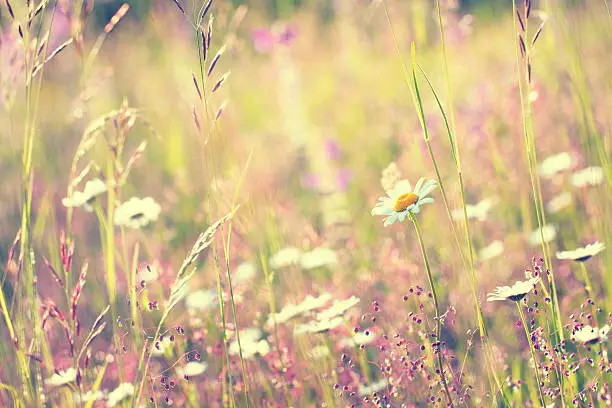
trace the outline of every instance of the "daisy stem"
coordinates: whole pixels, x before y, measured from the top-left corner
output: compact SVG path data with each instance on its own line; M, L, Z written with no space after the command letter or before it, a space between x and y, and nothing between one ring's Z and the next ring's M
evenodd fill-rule
M588 271L584 262L580 262L581 268L583 273L583 277L585 285L585 290L589 298L592 298L592 289L593 287L590 280Z
M534 370L537 384L538 394L540 399L540 403L542 407L546 406L542 389L542 385L539 374L538 369L538 365L533 344L531 338L529 331L524 313L520 304L520 302L516 302L517 307L528 342L531 355L534 365Z
M450 408L454 406L448 386L444 370L442 353L441 328L440 313L438 299L433 279L429 262L419 226L415 215L411 213L410 216L415 228L420 247L424 261L430 286L435 308L436 340L438 343L438 349L436 353L435 348L433 346L434 352L437 356L438 365L439 369L439 373Z

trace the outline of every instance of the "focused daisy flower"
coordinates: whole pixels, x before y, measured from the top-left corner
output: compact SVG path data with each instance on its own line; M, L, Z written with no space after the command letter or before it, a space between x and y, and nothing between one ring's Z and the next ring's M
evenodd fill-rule
M308 252L304 253L301 257L300 262L301 267L305 269L314 269L320 267L337 264L338 262L338 258L335 252L328 248L320 247Z
M161 212L161 207L153 198L147 197L143 199L135 197L132 198L118 206L115 211L115 225L128 227L136 229L143 227L156 220L157 220Z
M548 202L546 206L547 210L551 213L556 213L568 207L572 204L572 195L568 192L564 192L555 196Z
M479 251L478 258L482 261L489 260L498 256L502 254L504 250L504 246L502 241L496 240L490 244Z
M299 335L297 334L312 333L312 334L319 333L323 333L338 327L344 323L344 319L341 317L335 317L328 319L323 319L315 321L310 322L296 327L293 334Z
M522 299L530 292L534 289L534 285L539 282L540 278L538 277L530 277L525 281L517 281L514 285L510 286L503 286L495 288L495 290L487 296L487 301L507 300L518 301Z
M407 180L402 180L396 183L394 187L387 193L388 197L380 197L376 205L372 210L371 214L386 216L384 220L384 227L389 226L396 222L403 222L409 214L416 214L420 212L420 207L425 204L434 202L434 199L428 196L437 186L436 181L432 180L425 181L425 178L420 178L412 190L411 185Z
M95 177L95 179L87 181L83 191L74 191L70 197L66 197L62 199L62 204L66 207L70 208L79 207L89 212L93 211L93 203L96 198L107 191L107 185L100 179Z
M368 333L367 335L365 331L360 331L353 336L345 339L340 342L341 346L346 347L358 347L362 345L366 345L372 343L378 336L374 333Z
M589 325L586 325L581 327L574 332L572 336L572 340L576 342L581 343L584 345L588 345L607 340L608 336L607 336L610 329L610 325L606 325L599 329L597 327L593 327Z
M186 296L185 301L187 309L191 311L204 311L216 303L217 299L217 292L210 290L196 290Z
M543 226L541 232L539 228L533 231L532 231L528 239L530 245L535 246L541 245L543 242L548 243L555 239L557 231L554 225L549 224Z
M578 171L574 172L571 177L571 182L574 186L579 188L589 186L593 186L601 184L604 178L604 172L602 168L597 166L591 166Z
M127 398L132 396L135 390L133 384L129 383L121 383L120 385L108 394L107 399L107 406L112 407L117 406L121 402Z
M567 152L563 152L548 157L541 162L539 169L539 173L544 177L549 178L560 172L570 169L573 165L573 159L571 155Z
M384 378L380 380L369 385L362 385L360 386L358 391L361 396L368 396L374 393L379 392L385 389L388 385L388 381Z
M66 385L75 381L76 379L76 370L71 367L64 371L59 371L54 374L50 377L44 381L47 386L53 387L57 387L61 386Z
M207 368L207 363L195 361L191 361L183 366L176 368L176 372L179 377L195 377L204 373Z
M348 299L343 300L337 301L339 300L334 301L330 308L323 311L317 314L317 320L327 320L337 316L341 316L347 311L358 304L360 301L359 297L352 296Z
M583 262L596 255L603 251L605 249L605 245L600 242L595 242L586 246L568 251L561 251L556 253L557 259L562 260L572 260L580 262Z
M292 265L299 264L301 256L301 252L298 248L292 247L285 247L280 250L271 257L269 261L271 268L278 269L290 266Z
M467 214L467 219L476 219L480 221L484 221L487 217L489 212L493 205L493 201L490 197L482 200L478 203L474 205L470 204L466 204L465 210ZM452 211L451 215L454 220L461 221L464 219L464 212L463 208L459 208Z

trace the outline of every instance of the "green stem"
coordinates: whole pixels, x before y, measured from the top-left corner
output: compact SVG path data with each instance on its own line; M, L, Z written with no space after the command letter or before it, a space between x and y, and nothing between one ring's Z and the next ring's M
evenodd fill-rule
M527 324L523 311L520 305L520 302L516 302L516 304L522 323L529 346L530 351L534 366L534 371L537 384L538 394L540 399L540 403L542 407L546 407L544 396L542 389L542 383L540 379L538 368L538 364L533 345Z
M441 329L440 312L438 298L433 279L429 262L419 226L415 215L411 213L410 217L415 227L415 229L426 268L427 275L430 286L435 308L436 340L439 345L436 352L434 347L434 352L437 356L440 378L450 407L454 407L454 406L444 371L442 352Z

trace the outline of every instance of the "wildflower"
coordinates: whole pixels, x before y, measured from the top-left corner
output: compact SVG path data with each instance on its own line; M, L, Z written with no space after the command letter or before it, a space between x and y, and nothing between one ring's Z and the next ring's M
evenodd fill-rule
M179 377L194 377L203 374L207 368L207 364L203 362L191 361L186 364L185 366L176 368L176 372Z
M548 157L541 162L539 169L540 174L544 177L550 178L556 174L563 171L567 170L571 168L573 164L573 159L570 154L566 152L562 152Z
M393 189L388 192L388 197L381 197L371 212L372 215L378 215L387 216L384 220L384 227L389 226L396 222L403 222L409 214L418 214L421 206L425 204L434 202L433 198L427 196L437 187L435 180L429 180L425 182L425 178L420 178L412 191L410 183L406 180L402 180L396 183Z
M83 191L74 191L70 197L66 197L62 199L62 204L66 207L71 208L78 207L90 212L94 210L92 205L96 197L107 191L107 185L100 179L95 177L95 179L87 181Z
M56 387L66 385L75 381L76 379L76 370L71 367L64 371L59 371L54 374L49 378L44 381L47 386Z
M370 395L374 393L379 392L385 389L388 385L388 381L384 378L382 379L369 385L361 385L358 390L360 395L365 396Z
M342 315L348 310L358 304L360 300L358 297L352 296L348 299L338 301L334 301L331 307L317 314L317 320L323 320L330 319L334 317Z
M604 173L602 168L597 166L591 166L578 171L574 172L571 177L571 182L574 186L579 188L589 186L594 186L602 183L604 177Z
M539 282L540 278L538 277L528 277L527 281L518 281L512 286L505 286L497 287L492 293L488 294L487 299L488 301L505 300L519 301L525 297L534 287L535 284Z
M230 343L229 350L230 354L235 355L239 354L241 351L243 359L252 359L258 354L264 356L270 352L270 346L268 342L262 338L263 334L261 330L257 328L251 328L240 331L240 348L237 339Z
M301 255L301 251L294 247L285 247L279 251L270 258L270 266L275 269L278 269L299 263Z
M493 204L493 200L489 198L482 200L478 203L474 205L466 204L465 212L467 213L467 219L477 219L483 222L486 218L490 209L491 209ZM464 212L463 208L453 210L451 215L454 220L464 220Z
M75 395L75 400L77 401L88 402L92 402L97 401L104 398L105 394L101 391L95 391L91 390L82 394L82 396Z
M572 260L580 262L583 262L596 255L603 251L605 249L605 245L600 242L595 242L584 247L579 248L569 251L561 251L556 253L557 259L564 260Z
M115 225L128 227L136 229L146 226L151 222L157 220L161 211L161 206L150 197L142 199L136 197L132 197L127 201L121 204L115 211Z
M335 328L343 324L344 320L342 317L334 317L332 318L324 318L317 321L312 321L308 323L297 326L294 331L294 334L315 333L321 333L326 332Z
M108 407L112 407L117 406L120 402L134 394L134 388L133 384L129 383L121 383L119 386L109 393L107 399L107 403Z
M186 307L193 311L203 311L213 305L217 300L217 293L212 290L198 290L189 294L185 299Z
M554 213L558 212L572 204L572 195L568 192L563 192L553 197L547 204L547 208L550 213Z
M256 276L257 272L256 267L252 263L248 262L243 262L236 268L234 277L237 283L245 283L252 280Z
M323 306L331 299L332 295L328 293L324 293L316 298L310 295L297 305L289 304L283 307L280 312L270 316L267 323L268 326L273 326L274 321L278 324L284 323L300 315Z
M541 231L538 229L534 230L530 235L528 241L533 246L541 245L543 242L547 243L552 241L556 236L556 229L554 225L549 224L542 226Z
M362 345L366 345L372 343L378 336L374 333L370 333L366 334L366 332L360 331L352 337L342 340L341 345L345 347L357 347Z
M320 247L308 252L302 254L300 261L301 267L305 269L312 269L329 265L337 264L338 260L337 256L335 252L328 248Z
M572 340L576 342L581 343L584 345L594 344L594 343L607 340L607 335L610 329L610 325L606 325L599 329L597 327L593 327L589 325L584 325L575 331L572 336Z
M401 178L401 173L396 163L392 162L383 170L381 180L381 184L385 192L388 193L394 188L396 184Z
M497 239L490 244L479 251L479 259L483 261L489 260L502 254L504 250L504 246L502 242Z

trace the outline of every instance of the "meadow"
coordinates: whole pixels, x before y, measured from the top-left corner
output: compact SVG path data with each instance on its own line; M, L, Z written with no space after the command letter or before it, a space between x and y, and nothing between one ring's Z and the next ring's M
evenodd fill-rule
M271 13L269 3L213 0L98 1L6 0L0 4L0 330L0 407L595 407L612 406L610 343L612 316L612 75L612 15L607 1L520 0L501 2L494 12L450 0L376 0L277 2Z

